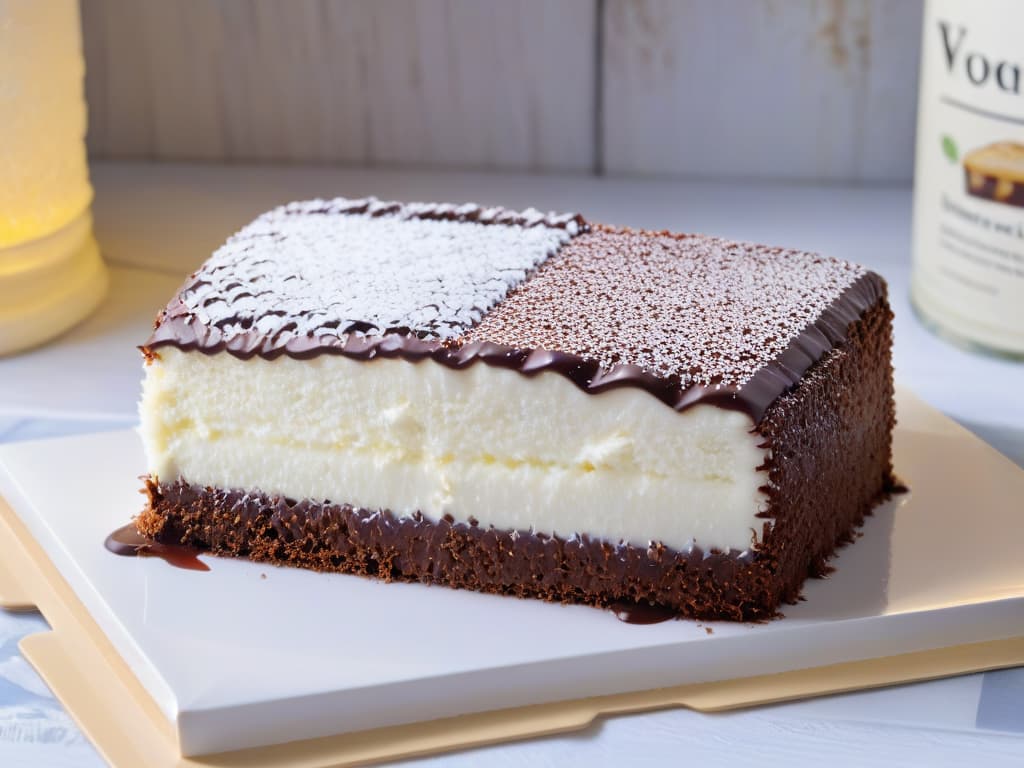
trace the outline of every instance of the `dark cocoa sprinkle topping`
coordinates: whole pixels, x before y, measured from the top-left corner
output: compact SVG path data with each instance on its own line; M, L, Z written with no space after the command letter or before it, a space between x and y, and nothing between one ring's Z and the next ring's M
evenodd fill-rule
M732 242L710 237L600 229L567 245L466 335L468 341L486 341L513 348L557 350L597 362L603 372L628 364L656 377L678 381L680 386L741 387L776 357L866 270L856 265L803 252Z

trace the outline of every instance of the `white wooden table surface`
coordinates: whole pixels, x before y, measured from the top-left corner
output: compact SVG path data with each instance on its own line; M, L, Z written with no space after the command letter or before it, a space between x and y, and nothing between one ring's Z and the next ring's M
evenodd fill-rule
M112 270L112 295L95 317L48 347L0 362L0 442L117 428L133 424L141 370L135 345L144 340L154 314L181 281L225 236L262 210L289 199L336 194L404 199L441 199L580 211L593 220L640 226L698 231L811 249L866 263L888 279L897 316L895 358L898 379L1024 466L1024 365L964 353L921 329L908 304L910 193L906 187L856 187L649 181L581 177L254 167L107 164L94 167L96 232ZM1024 765L1024 668L717 715L678 710L611 718L581 732L412 761L416 766L566 766L666 764L692 760L712 764L865 765ZM16 648L19 637L46 627L41 616L0 613L0 766L99 766L103 764Z

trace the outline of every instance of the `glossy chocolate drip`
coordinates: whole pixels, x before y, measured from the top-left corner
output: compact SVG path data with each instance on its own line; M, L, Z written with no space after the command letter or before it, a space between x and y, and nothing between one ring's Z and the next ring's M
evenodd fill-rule
M198 558L200 550L183 545L158 542L140 535L134 524L130 523L114 531L106 538L104 545L107 550L119 556L134 557L158 557L172 566L188 570L209 571L210 567Z
M619 602L609 606L609 610L622 622L631 624L644 625L660 623L680 617L677 612L667 608L647 603L633 603Z
M910 492L910 488L898 477L892 477L890 484L886 487L887 492L893 495L902 495Z
M746 412L758 424L769 406L781 395L793 388L812 365L845 340L848 327L884 296L885 286L879 275L869 271L848 287L818 318L797 335L776 359L762 368L743 386L707 385L681 386L675 378L658 376L633 365L619 365L605 372L596 361L559 351L517 349L489 342L476 341L465 343L421 339L412 334L394 332L371 337L355 333L294 338L283 345L275 345L256 331L245 332L223 342L217 329L204 326L171 311L163 315L148 342L140 349L151 358L160 347L169 346L211 354L226 352L243 360L258 356L269 360L285 355L297 359L308 359L321 354L338 354L361 360L398 357L413 362L429 359L453 369L461 369L478 362L491 366L511 369L528 376L547 371L564 376L589 395L620 387L642 388L679 412L701 403Z

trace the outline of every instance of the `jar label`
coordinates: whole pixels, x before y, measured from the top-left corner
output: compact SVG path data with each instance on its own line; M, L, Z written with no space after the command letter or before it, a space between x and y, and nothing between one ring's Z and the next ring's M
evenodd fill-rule
M920 311L935 323L966 339L1013 353L1024 353L1024 44L1024 3L1014 0L964 3L960 0L929 0L924 19L914 202L914 255L913 298Z

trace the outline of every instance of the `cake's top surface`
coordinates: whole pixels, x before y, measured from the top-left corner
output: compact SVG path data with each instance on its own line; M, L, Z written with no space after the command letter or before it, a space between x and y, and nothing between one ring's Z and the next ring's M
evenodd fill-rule
M167 344L211 353L225 351L240 357L339 353L362 358L387 355L434 359L457 368L478 360L527 372L555 369L591 393L622 384L643 387L677 409L702 400L749 411L756 421L777 396L797 382L805 370L845 337L847 326L878 299L884 289L879 277L854 264L809 253L698 236L590 227L579 216L516 212L473 205L407 204L340 199L290 204L263 215L234 235L192 276L159 317L145 353Z
M526 284L516 289L466 335L469 340L484 340L516 348L558 350L594 360L607 372L622 364L634 365L660 378L675 378L685 385L740 387L774 359L866 270L857 265L808 253L726 241L719 238L598 228L577 240L546 262Z

